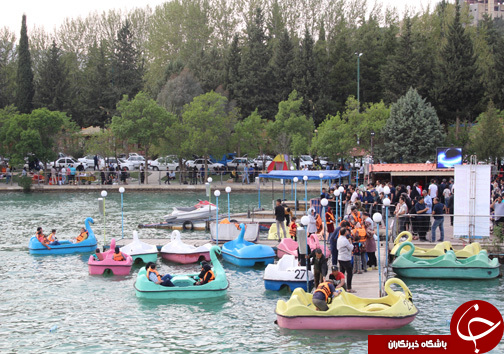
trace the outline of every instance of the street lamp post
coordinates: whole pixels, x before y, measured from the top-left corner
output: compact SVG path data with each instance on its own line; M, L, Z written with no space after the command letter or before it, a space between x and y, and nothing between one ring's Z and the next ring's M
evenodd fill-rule
M382 216L380 213L376 213L374 214L373 215L373 221L376 223L377 227L378 243L377 241L378 255L378 261L379 281L379 297L383 296L382 295L382 290L381 271L381 265L380 248L379 225L382 220Z
M227 192L228 208L228 221L232 220L230 218L230 196L231 188L232 187L228 186L225 188L226 194Z
M305 186L305 211L306 213L308 209L307 206L307 184L308 176L304 175L306 176L303 176L303 178Z
M307 226L309 223L309 219L308 215L304 215L301 219L301 223L303 224L305 230L306 244L306 255L310 255L308 253L308 235ZM306 273L307 291L309 291L310 290L309 285L309 259L307 259L306 262Z
M389 234L388 225L388 209L389 207L391 202L389 198L387 196L382 202L385 207L385 214L386 240L385 249L386 253L385 268L388 269L388 238Z
M220 195L220 191L218 190L217 189L214 193L214 194L216 198L216 245L218 245L218 236L219 222L218 218L219 212L218 199ZM229 192L228 195L229 197Z
M297 189L298 177L294 177L293 179L294 185L294 195L295 195L294 200L295 206L294 204L295 214L296 218L297 216Z
M357 55L357 99L359 106L359 111L360 109L360 58L363 54L364 53L355 52L355 55Z
M324 174L322 173L319 174L320 182L320 194L322 194L322 190L323 186L322 188Z
M125 188L120 186L119 191L121 195L121 215L122 233L122 240L124 237L124 220L123 203L123 197L125 190Z
M208 177L207 180L207 192L209 200L209 218L209 222L211 219L211 184L213 180L212 177Z
M101 195L103 199L103 224L102 228L104 241L104 245L105 247L106 240L105 227L106 219L105 204L105 200L107 196L107 191L103 190L101 191Z
M322 213L323 217L324 231L323 229L324 245L324 255L327 255L326 243L326 239L327 221L325 215L326 206L328 205L328 200L325 198L324 197L321 201L321 206L322 204L323 209Z
M342 210L342 202L343 194L345 190L343 186L339 186L338 191L339 189L340 195L339 203L340 205L340 220L342 220L343 211Z
M370 134L371 136L371 164L374 163L374 159L373 142L375 134L374 130L373 132L372 130Z
M335 225L336 228L339 224L338 204L339 202L340 193L339 189L336 189L334 193L334 194L336 198L336 202L335 211L336 221L337 225Z

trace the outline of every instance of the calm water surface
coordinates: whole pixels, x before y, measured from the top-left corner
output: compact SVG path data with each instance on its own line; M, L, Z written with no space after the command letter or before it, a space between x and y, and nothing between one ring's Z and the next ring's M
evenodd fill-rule
M288 300L289 292L265 291L262 279L263 268L239 268L224 262L230 286L227 296L218 300L179 302L174 303L142 301L136 298L133 287L139 267L134 267L129 277L88 276L87 260L90 255L32 256L28 254L28 241L38 225L46 229L57 228L60 239L77 235L85 217L90 216L95 219L94 231L101 243L103 222L98 214L97 193L34 194L0 193L0 220L3 230L0 239L0 281L0 352L21 352L25 353L62 352L97 353L101 352L172 353L223 352L235 353L256 352L299 353L308 351L314 353L367 353L367 332L331 332L283 330L274 324L276 303L279 299ZM449 321L456 308L466 301L477 299L489 301L502 311L504 307L504 285L502 279L487 281L407 281L420 313L413 323L399 330L374 332L374 334L449 334ZM205 198L204 194L188 193L125 193L125 236L129 238L139 223L156 223L176 205L192 205L197 198ZM121 236L120 193L111 192L107 198L106 236ZM257 205L257 194L231 194L232 211L239 212ZM160 273L183 273L196 271L196 265L177 265L158 260ZM142 229L139 237L169 239L169 231ZM183 232L183 239L210 238L205 232ZM262 193L262 206L271 206L272 195ZM219 201L224 213L227 209L227 200L225 196ZM503 343L493 353L504 353ZM52 326L58 326L57 332L49 333Z

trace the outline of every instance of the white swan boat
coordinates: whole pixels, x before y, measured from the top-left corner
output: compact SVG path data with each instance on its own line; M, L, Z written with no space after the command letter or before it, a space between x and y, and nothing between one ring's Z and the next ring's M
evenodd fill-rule
M161 249L161 257L167 260L178 263L184 264L195 263L202 260L210 261L210 252L211 244L209 243L203 245L198 247L184 243L181 239L179 231L176 230L171 233L171 242L165 245Z
M120 251L131 256L133 260L140 259L145 263L152 262L156 262L158 253L158 250L156 246L144 242L139 240L137 231L133 231L133 242L130 243L120 248Z

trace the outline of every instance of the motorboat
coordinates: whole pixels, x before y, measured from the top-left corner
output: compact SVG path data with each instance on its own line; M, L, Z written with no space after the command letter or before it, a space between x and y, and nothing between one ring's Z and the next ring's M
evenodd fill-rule
M139 259L145 263L152 262L156 262L158 253L158 250L156 246L147 243L139 240L137 231L133 231L133 242L130 243L120 248L120 251L131 256L134 262Z
M225 242L233 240L237 238L241 230L237 226L238 224L231 223L229 222L220 222L218 225L218 242ZM247 223L244 239L247 241L255 243L259 239L259 235L260 227L258 223ZM216 224L215 222L211 222L210 225L211 236L211 240L215 242L217 241Z
M95 251L97 244L97 240L93 231L90 225L94 223L93 219L89 217L84 220L85 227L88 233L88 237L84 240L78 243L75 243L69 240L59 240L59 245L49 245L50 249L48 249L43 245L39 241L36 236L31 236L29 243L29 253L37 255L48 255L65 254L80 253L91 252Z
M290 238L285 238L278 244L277 249L277 258L281 258L286 255L291 255L295 257L296 259L298 256L298 243L292 239Z
M311 288L313 286L314 276L312 272L307 270L305 266L298 266L297 258L290 254L286 254L275 264L268 264L265 270L263 278L266 290L279 291L282 287L287 286L292 291L296 288L301 288L307 291L307 278L306 274L308 273L308 280Z
M424 248L416 246L413 255L414 257L423 258L434 258L443 255L448 251L453 251L458 259L468 258L478 254L482 249L479 242L474 242L466 246L462 249L458 250L453 249L451 242L445 241L435 245L433 248ZM391 257L392 255L394 258L400 245L404 242L412 242L412 234L407 231L403 231L398 235L394 241L394 246L390 252ZM409 246L406 246L401 249L401 255L409 251Z
M176 230L171 233L171 241L162 247L160 252L163 259L173 262L184 264L194 263L205 260L210 262L210 254L211 244L209 243L203 245L198 247L185 243L181 240L181 236L180 231Z
M99 259L95 259L93 255L90 256L88 262L89 274L94 275L99 275L104 274L106 270L110 270L114 275L128 275L130 272L133 263L133 259L130 255L123 253L124 261L116 261L113 259L115 250L116 242L114 238L112 238L109 250L104 252L99 255Z
M199 299L204 300L211 298L225 295L229 286L227 278L221 263L218 260L216 255L222 252L216 245L210 248L210 256L213 267L212 269L216 278L207 284L195 286L196 281L195 278L199 273L179 275L174 275L171 280L175 287L167 287L154 283L147 278L147 273L144 266L139 272L134 286L137 297L145 299Z
M379 298L362 298L341 289L341 293L332 300L327 311L318 311L312 302L312 294L306 292L301 288L296 288L287 302L279 300L276 307L277 323L281 328L295 329L334 330L375 330L396 329L404 326L412 322L418 314L418 310L412 302L412 294L404 282L396 278L390 278L385 284L384 289L387 295ZM392 283L399 285L404 291L394 291L391 287Z
M224 260L233 264L240 266L252 267L257 263L264 263L265 265L273 263L275 258L275 253L272 247L264 245L256 244L244 240L245 228L245 224L241 223L239 226L241 230L239 236L235 240L225 243L222 247L222 254Z
M457 259L454 251L450 250L442 255L432 259L418 258L414 256L415 246L410 242L402 242L396 252L397 257L391 265L394 272L401 277L419 278L452 279L490 279L498 277L500 273L500 266L497 258L490 260L486 251L482 250L478 254L465 259ZM400 253L405 246L410 248L405 254Z
M167 222L182 221L188 221L208 218L215 214L216 206L208 201L204 200L199 200L198 203L191 207L174 207L172 213L163 217Z

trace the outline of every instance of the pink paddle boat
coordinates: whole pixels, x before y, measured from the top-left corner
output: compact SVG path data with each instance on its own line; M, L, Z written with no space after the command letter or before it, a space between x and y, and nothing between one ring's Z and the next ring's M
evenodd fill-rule
M125 260L123 261L116 261L113 259L115 250L116 243L114 238L112 238L109 250L105 252L97 254L98 260L92 255L90 257L88 262L89 274L94 275L101 275L108 269L115 275L129 275L133 262L132 257L123 252L121 252Z
M277 247L277 257L280 258L287 254L292 255L296 258L298 258L298 243L292 239L290 238L284 238L279 244Z
M163 258L169 261L183 264L187 264L194 263L205 260L210 262L210 252L211 244L207 243L199 247L187 244L181 241L180 232L176 230L171 233L171 242L170 242L162 247L160 252L162 257Z
M317 235L313 234L308 238L308 244L310 248L311 251L313 251L319 247L327 258L330 257L331 253L329 245L326 245L325 249L325 253L324 251L324 247L323 242L322 240L322 245L317 236Z

